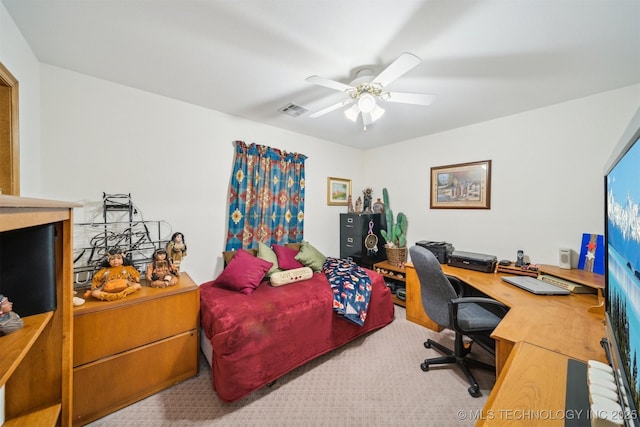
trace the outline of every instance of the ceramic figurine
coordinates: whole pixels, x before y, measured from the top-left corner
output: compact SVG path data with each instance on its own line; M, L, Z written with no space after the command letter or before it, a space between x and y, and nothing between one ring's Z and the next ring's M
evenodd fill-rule
M8 334L22 328L24 324L23 321L18 314L12 311L13 304L4 295L0 294L0 336Z
M377 200L373 205L373 212L376 213L384 213L384 204L379 197Z
M175 285L177 283L177 279L176 275L178 271L168 258L167 250L159 249L154 252L152 261L148 266L146 274L146 278L150 281L150 287L162 288Z
M355 204L355 212L358 213L362 212L362 201L361 197L358 197Z
M171 240L166 246L166 250L169 259L172 263L176 270L176 272L180 270L181 263L183 258L187 256L187 247L184 238L184 234L177 232L172 235Z
M363 190L363 212L366 213L371 213L372 211L372 190L370 187Z
M127 261L122 253L118 250L111 250L107 257L106 264L93 276L91 289L86 291L84 298L92 296L98 299L108 301L118 300L141 289L140 280L140 273Z

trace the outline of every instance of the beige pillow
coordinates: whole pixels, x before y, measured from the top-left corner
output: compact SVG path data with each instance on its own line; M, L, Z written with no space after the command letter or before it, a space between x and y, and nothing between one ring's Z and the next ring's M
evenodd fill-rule
M274 273L270 275L270 281L272 286L280 286L300 281L309 279L313 276L313 272L311 268L307 267L302 267L298 268Z

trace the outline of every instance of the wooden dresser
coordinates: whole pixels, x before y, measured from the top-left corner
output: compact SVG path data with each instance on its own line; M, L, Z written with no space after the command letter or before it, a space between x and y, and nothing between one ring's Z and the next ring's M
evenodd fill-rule
M73 390L73 425L82 425L104 416L197 374L198 358L199 290L188 274L182 272L176 286L161 289L145 286L139 291L119 301L108 302L89 299L85 304L74 309Z

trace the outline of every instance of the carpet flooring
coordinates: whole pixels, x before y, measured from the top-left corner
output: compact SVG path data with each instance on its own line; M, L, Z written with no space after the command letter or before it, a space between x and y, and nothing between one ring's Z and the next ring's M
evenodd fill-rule
M429 337L452 347L454 334L449 331L436 333L406 320L404 308L396 306L394 321L385 328L371 333L312 361L280 378L273 386L261 389L244 398L232 403L223 403L212 389L210 368L201 353L199 375L93 422L90 426L361 426L473 426L495 380L495 375L489 371L473 370L483 395L477 399L468 395L466 379L459 369L451 365L430 368L428 372L420 370L420 363L426 358L439 356L435 349L426 349L422 344ZM493 358L481 348L476 346L473 351L479 359L493 364Z

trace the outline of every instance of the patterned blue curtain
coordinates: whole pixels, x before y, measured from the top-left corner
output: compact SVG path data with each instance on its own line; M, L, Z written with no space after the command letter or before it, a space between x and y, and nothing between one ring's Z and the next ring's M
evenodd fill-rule
M304 164L306 156L295 153L289 153L269 147L253 144L248 145L242 141L236 141L235 157L229 192L229 217L226 250L255 248L259 240L267 245L302 242L303 236L305 179Z

